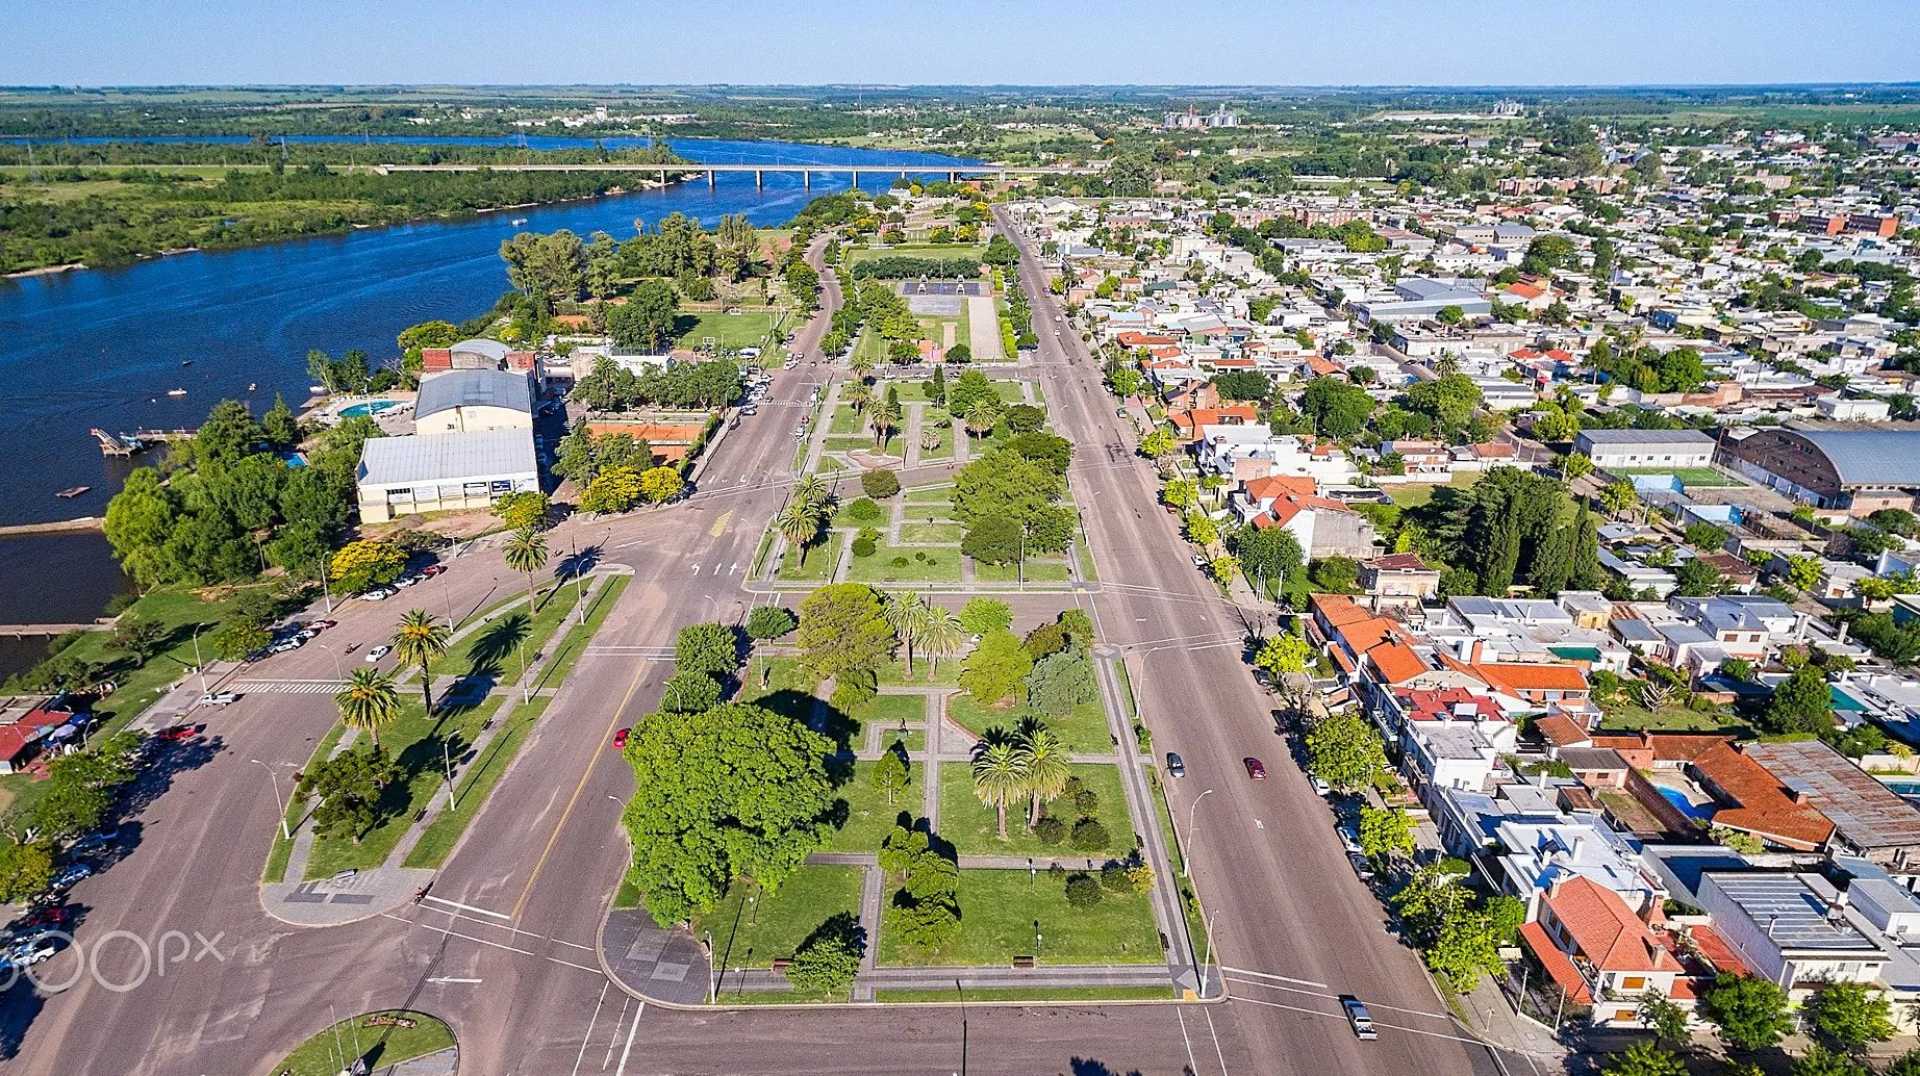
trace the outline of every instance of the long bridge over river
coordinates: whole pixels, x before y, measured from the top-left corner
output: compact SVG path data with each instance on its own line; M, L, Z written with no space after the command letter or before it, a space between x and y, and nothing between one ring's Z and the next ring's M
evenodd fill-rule
M664 165L651 163L514 163L492 164L447 163L435 164L388 164L372 166L372 170L382 175L402 172L541 171L657 172L664 187L670 175L705 175L710 187L715 185L717 173L753 173L758 187L764 187L766 173L800 174L808 190L816 173L850 175L856 188L862 174L905 177L920 175L943 175L952 183L963 177L991 177L1002 182L1011 177L1094 174L1104 170L1108 162L1100 161L1086 165L1014 166L988 164L968 166L910 164L888 165L875 164L747 163L688 163Z

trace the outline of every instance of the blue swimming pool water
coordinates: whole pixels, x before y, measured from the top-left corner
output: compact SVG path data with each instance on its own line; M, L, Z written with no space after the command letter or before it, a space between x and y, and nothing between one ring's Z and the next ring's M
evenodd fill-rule
M1688 817L1703 820L1710 819L1715 811L1711 806L1692 804L1684 794L1675 789L1659 787L1658 791L1675 807Z
M392 401L371 401L349 405L340 409L338 414L341 418L376 415L400 405Z
M1920 796L1920 778L1881 778L1882 782L1890 790L1901 796L1910 797Z

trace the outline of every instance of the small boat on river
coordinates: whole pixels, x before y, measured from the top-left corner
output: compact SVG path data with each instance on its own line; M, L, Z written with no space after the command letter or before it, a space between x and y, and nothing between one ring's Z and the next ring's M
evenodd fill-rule
M56 496L62 499L72 499L88 492L91 487L86 485L80 485L59 491Z

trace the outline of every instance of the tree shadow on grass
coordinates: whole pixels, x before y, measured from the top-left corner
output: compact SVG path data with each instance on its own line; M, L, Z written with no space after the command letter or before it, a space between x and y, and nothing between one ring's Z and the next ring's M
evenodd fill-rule
M481 631L469 649L471 664L467 675L501 675L509 660L515 656L520 646L531 635L531 618L526 612L516 611L501 615Z

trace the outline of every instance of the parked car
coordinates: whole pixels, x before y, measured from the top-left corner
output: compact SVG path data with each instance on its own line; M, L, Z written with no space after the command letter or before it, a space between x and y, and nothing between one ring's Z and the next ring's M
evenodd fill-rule
M1375 876L1366 857L1356 853L1349 853L1348 859L1358 878L1363 882L1371 882Z
M426 577L431 578L447 572L449 567L444 564L436 563L425 566L421 570L421 574Z
M94 872L94 868L84 863L74 863L67 866L54 875L50 883L50 888L54 890L64 890L91 876Z
M616 750L624 749L631 731L631 728L621 728L614 735L612 742L612 748Z
M1377 1032L1365 1005L1352 995L1341 995L1340 1001L1349 1023L1356 1037L1365 1040L1373 1040L1377 1038Z
M757 407L753 406L748 406L741 409L740 414L747 416L752 416L757 414Z
M25 930L48 929L64 929L71 920L71 909L64 905L52 905L32 912L22 920L19 926Z
M1310 785L1316 795L1323 797L1329 797L1332 793L1331 787L1323 780L1316 776L1309 774L1308 777Z
M57 951L58 947L54 939L50 938L19 946L9 951L5 956L6 961L17 967L23 968L32 966L51 958Z
M1251 780L1266 780L1267 772L1262 761L1255 757L1245 757L1243 763Z
M377 662L391 652L391 646L384 644L380 644L369 650L365 656L364 660L369 663Z
M1166 766L1169 776L1176 778L1182 778L1186 775L1186 771L1183 760L1177 752L1168 752L1166 758Z
M198 704L205 706L224 706L229 705L238 700L239 695L233 692L205 693L200 698Z
M1345 851L1351 854L1363 854L1363 849L1359 841L1357 833L1351 823L1342 823L1336 826L1336 832Z
M395 581L394 587L402 589L411 587L422 581L423 576L410 574L402 577Z
M397 593L393 587L378 587L362 593L359 597L369 601L383 601Z
M179 725L171 726L161 729L156 735L159 739L169 742L181 742L192 738L203 732L206 726L201 723L191 725Z
M331 628L337 626L337 621L329 619L322 619L315 621L308 625L308 629L314 632L320 632Z

